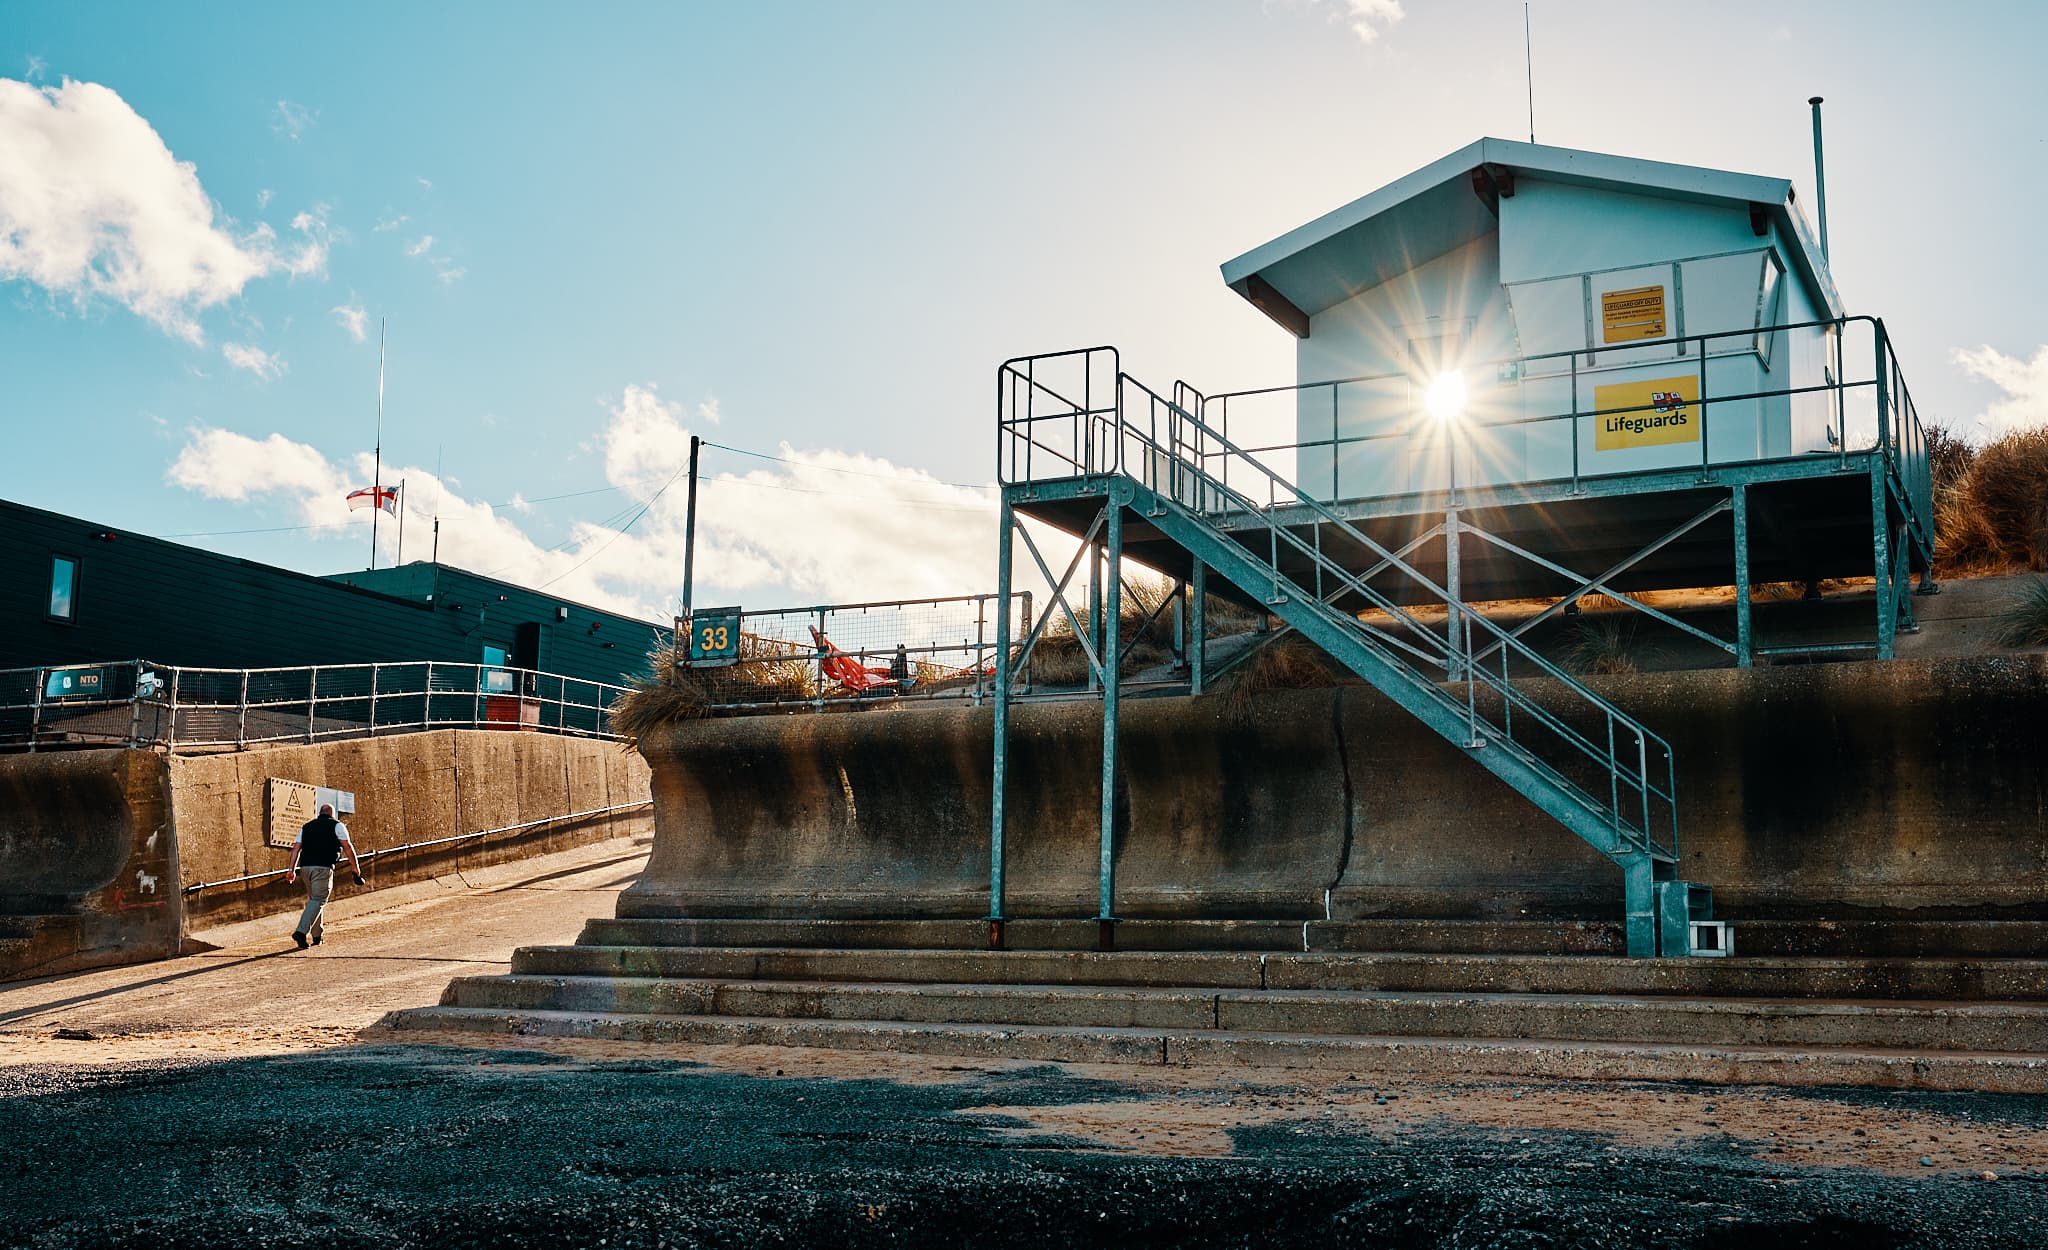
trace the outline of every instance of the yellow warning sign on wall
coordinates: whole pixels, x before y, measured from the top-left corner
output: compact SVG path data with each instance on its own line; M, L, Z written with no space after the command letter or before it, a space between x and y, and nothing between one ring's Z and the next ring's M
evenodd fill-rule
M265 842L272 847L289 847L303 825L314 817L317 811L317 786L293 780L271 777L266 779Z
M1697 376L1686 376L1595 386L1595 406L1601 411L1592 419L1597 422L1595 447L1602 451L1700 441L1700 418Z
M1668 337L1665 286L1655 285L1601 293L1603 343L1609 344Z

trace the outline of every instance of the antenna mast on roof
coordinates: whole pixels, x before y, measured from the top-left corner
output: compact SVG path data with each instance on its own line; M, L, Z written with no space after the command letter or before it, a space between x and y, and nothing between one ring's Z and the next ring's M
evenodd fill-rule
M1529 130L1529 140L1533 146L1536 141L1533 120L1533 57L1530 30L1530 4L1525 0L1525 82L1527 86Z
M380 346L376 417L376 436L373 467L373 492L371 497L373 508L373 537L369 569L375 570L378 551L378 515L382 509L381 472L381 416L384 393L385 359L385 320L380 316Z

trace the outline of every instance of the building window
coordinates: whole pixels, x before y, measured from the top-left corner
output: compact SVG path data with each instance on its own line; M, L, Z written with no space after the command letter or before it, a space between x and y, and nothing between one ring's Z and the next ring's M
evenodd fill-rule
M68 622L75 620L76 598L78 575L78 560L64 556L52 556L52 562L48 614L51 618Z

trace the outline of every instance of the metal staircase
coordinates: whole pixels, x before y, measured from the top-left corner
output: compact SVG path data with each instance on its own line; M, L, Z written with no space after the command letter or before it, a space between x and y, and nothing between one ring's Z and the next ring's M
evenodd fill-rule
M1132 526L1185 552L1198 574L1211 569L1622 868L1630 955L1688 954L1690 920L1707 918L1712 904L1704 889L1677 880L1675 768L1665 740L1460 600L1455 592L1460 529L1455 494L1441 526L1393 551L1201 422L1182 387L1170 401L1122 372L1111 348L1009 361L1000 374L1001 442L1006 536L1016 508L1103 503L1087 541L1105 529L1112 571ZM1105 772L1113 771L1114 641L1091 659L1105 685ZM1422 573L1413 561L1416 552L1438 536L1443 538L1447 586ZM1046 613L1065 607L1063 578ZM1110 921L1111 890L1105 874L1103 921ZM992 918L1000 920L1000 865ZM1110 609L1095 619L1115 620L1113 571ZM1044 622L1020 646L1025 659ZM1400 594L1379 588L1396 576Z

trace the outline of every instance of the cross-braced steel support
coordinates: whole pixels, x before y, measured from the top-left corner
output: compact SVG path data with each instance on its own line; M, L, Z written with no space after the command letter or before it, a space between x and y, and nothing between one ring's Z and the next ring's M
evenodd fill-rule
M1119 482L1093 519L1068 565L1057 578L1006 497L1001 507L997 590L1004 613L998 625L993 746L989 927L991 949L1002 949L1007 909L1005 866L1010 707L1018 674L1024 670L1056 611L1062 614L1088 665L1088 687L1102 691L1103 707L1098 909L1099 939L1102 949L1114 948L1118 725L1123 647L1121 638L1123 514L1132 497L1128 483ZM1041 615L1029 622L1025 639L1013 646L1009 631L1008 607L1014 581L1013 547L1018 538L1051 591ZM1069 588L1083 559L1089 561L1089 612L1077 612L1069 598Z

